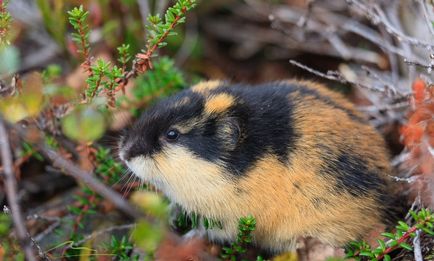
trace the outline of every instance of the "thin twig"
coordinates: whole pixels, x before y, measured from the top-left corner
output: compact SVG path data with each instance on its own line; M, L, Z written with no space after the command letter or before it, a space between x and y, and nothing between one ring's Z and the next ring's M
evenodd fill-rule
M138 211L117 193L97 180L92 173L83 170L70 161L65 159L61 155L49 148L45 145L41 145L39 148L42 154L43 154L56 166L66 173L72 176L76 179L84 183L94 190L94 191L110 201L119 209L123 211L126 214L134 218L143 218L143 214Z
M432 72L430 71L434 68L434 64L431 64L431 63L428 65L420 63L415 61L411 61L407 59L404 59L404 63L407 63L405 64L410 65L420 67L427 69L428 72Z
M330 70L325 74L309 67L298 62L293 60L288 61L294 65L315 75L326 79L340 82L344 84L351 84L371 91L380 92L384 93L386 91L373 86L368 86L351 80L347 79L344 75L337 71L330 71Z
M51 261L51 260L45 253L42 249L41 247L35 239L29 234L30 235L28 235L30 239L38 251L38 254L41 259L47 261Z
M28 232L24 224L24 220L22 215L21 208L18 201L17 192L17 184L13 170L12 156L10 151L9 136L6 130L4 122L2 118L0 118L0 135L1 157L4 170L3 171L5 179L5 188L13 222L16 232L19 243L24 251L27 260L32 261L36 261L36 257L34 255L30 240L28 236Z
M415 261L423 261L423 259L420 242L420 236L421 232L420 230L416 230L415 234L416 234L415 238L413 240L414 251L414 255Z
M421 6L423 10L424 17L426 22L426 24L431 34L434 36L434 30L432 22L432 20L430 20L428 12L427 1L425 0L418 0L418 1Z

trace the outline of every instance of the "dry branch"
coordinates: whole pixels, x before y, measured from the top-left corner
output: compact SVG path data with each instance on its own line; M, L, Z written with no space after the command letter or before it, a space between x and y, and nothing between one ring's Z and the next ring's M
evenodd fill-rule
M9 138L4 122L2 118L0 118L0 136L1 156L3 167L4 178L5 188L13 222L15 229L17 237L19 243L23 249L27 260L32 261L36 261L27 229L26 229L17 194L17 184L14 172L13 167L12 157L10 149Z
M56 152L45 145L40 145L39 148L42 153L57 167L66 173L72 176L79 181L84 183L97 193L113 203L120 210L131 217L138 219L144 217L142 213L141 213L131 205L116 192L106 186L94 177L92 173L83 170L70 161L64 158Z

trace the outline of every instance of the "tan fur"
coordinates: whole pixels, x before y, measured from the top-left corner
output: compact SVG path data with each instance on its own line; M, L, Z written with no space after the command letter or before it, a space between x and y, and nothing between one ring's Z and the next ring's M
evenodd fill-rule
M222 85L223 83L223 81L217 80L213 80L211 81L207 81L201 82L191 87L191 90L194 92L203 94Z
M214 95L208 98L205 104L205 106L204 111L209 114L216 113L220 113L225 111L234 104L234 97L228 94L217 94L219 95Z
M246 190L246 202L255 202L255 204L246 204L247 212L255 216L257 220L257 229L254 234L261 240L261 244L276 247L276 242L285 242L289 235L293 235L293 239L300 237L322 235L318 238L323 242L335 245L343 244L354 238L354 235L361 235L371 228L363 225L371 222L378 223L377 213L370 213L366 211L375 207L375 203L366 199L356 199L350 195L343 194L335 195L331 194L332 184L323 179L319 179L315 169L302 152L294 158L291 167L282 165L274 156L269 156L257 163L249 174L249 179L244 179L240 186ZM313 206L312 199L323 198L329 202L319 206ZM288 245L279 246L282 250L294 245L295 241ZM338 225L340 220L347 220ZM263 175L267 173L273 175Z

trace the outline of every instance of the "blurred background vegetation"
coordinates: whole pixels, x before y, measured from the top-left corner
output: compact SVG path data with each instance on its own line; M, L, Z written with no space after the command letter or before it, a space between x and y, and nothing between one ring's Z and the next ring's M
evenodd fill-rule
M0 260L24 260L23 249L29 249L38 260L204 260L244 258L262 260L263 254L248 246L249 232L254 229L254 221L247 217L239 221L241 238L221 251L221 247L199 239L183 240L180 236L194 226L200 217L186 215L183 210L167 213L168 201L126 171L116 156L118 133L131 123L144 109L155 101L205 79L220 79L253 83L290 78L312 79L327 83L331 88L343 93L367 114L372 124L384 134L390 149L397 182L401 182L403 193L413 196L420 206L433 206L434 162L433 157L434 137L432 71L434 55L433 5L431 1L383 0L379 1L251 0L202 0L192 9L194 1L142 0L19 0L3 1L0 10L0 116L8 134L2 137L9 141L13 159L12 168L7 168L3 156L1 171L5 173L0 179L0 206L4 206L0 219ZM340 252L317 243L304 245L298 257L310 260L322 260ZM13 228L13 200L22 212L21 224L29 234L16 233ZM153 218L138 218L127 201L109 195L98 184L137 205ZM421 238L424 256L434 255L428 247L432 239ZM407 248L395 260L414 257ZM291 254L275 260L294 260L298 256ZM93 182L85 182L80 174L92 176ZM68 160L73 166L60 162L57 157ZM218 221L206 220L210 226L218 225ZM10 184L16 182L16 191L10 191Z

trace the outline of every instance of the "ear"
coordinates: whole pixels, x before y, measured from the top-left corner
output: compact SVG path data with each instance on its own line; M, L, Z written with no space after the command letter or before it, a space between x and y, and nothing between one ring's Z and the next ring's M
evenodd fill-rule
M240 140L241 136L241 130L239 120L235 117L225 117L219 122L218 133L219 136L223 142L226 149L230 151L235 150Z

